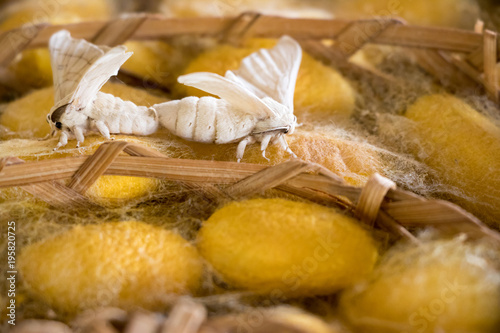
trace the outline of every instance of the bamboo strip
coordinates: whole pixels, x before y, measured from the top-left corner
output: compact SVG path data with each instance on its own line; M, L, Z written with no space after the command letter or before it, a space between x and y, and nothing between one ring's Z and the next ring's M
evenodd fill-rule
M97 45L103 45L114 46L122 44L126 42L135 32L147 19L147 15L141 14L128 14L117 19L112 20L107 24L92 38L92 42Z
M221 41L229 43L234 45L238 45L242 43L250 34L250 30L251 28L259 18L261 14L253 12L246 12L237 17L222 34Z
M482 45L479 47L474 51L468 54L467 58L466 56L466 61L471 65L476 68L482 68L483 66L484 55L483 54L483 47Z
M376 220L382 203L388 191L396 188L396 184L390 180L378 174L373 174L368 180L360 194L356 208L356 211L361 220L371 226L373 226Z
M183 298L176 304L170 313L168 318L161 330L160 333L197 333L202 325L207 320L207 311L204 306L188 298Z
M118 156L106 171L104 175L114 175L163 178L169 180L188 181L217 184L225 184L237 181L264 168L266 166L241 163L229 162L200 161L152 157ZM0 187L19 186L48 181L71 178L88 156L77 156L60 159L37 161L19 165L14 168L6 166L0 174Z
M66 333L72 333L73 331L65 324L59 321L48 320L34 319L24 319L15 326L9 331L13 333Z
M453 63L451 56L441 51L426 49L414 49L413 52L416 55L419 65L439 80L442 85L449 87L474 89L477 85L473 80L459 70Z
M403 201L387 203L383 204L382 207L390 216L398 216L398 222L406 226L421 226L424 224L430 224L434 225L452 223L458 224L472 222L476 224L482 224L479 220L470 214L464 211L458 207L446 201L438 200L427 201Z
M351 22L336 38L334 43L331 48L335 58L340 59L345 59L350 57L366 44L374 40L386 30L394 25L403 24L400 20L392 19L383 20L377 19L371 20L363 20Z
M161 322L159 316L153 313L141 312L137 312L132 315L126 328L124 329L123 333L156 333L160 328Z
M476 90L476 84L480 82L469 67L456 62L448 52L468 52L467 62L476 68L484 62L482 55L488 59L488 69L496 63L499 45L494 33L485 33L486 39L493 39L488 44L488 55L483 52L483 35L477 32L452 29L403 25L401 21L386 18L353 21L337 20L295 19L261 15L257 13L245 13L236 18L216 18L212 17L200 18L167 19L154 15L125 16L109 22L84 22L70 25L54 26L32 26L30 30L24 27L0 34L0 46L5 46L0 52L0 66L6 66L15 55L26 48L45 46L51 35L60 29L69 29L75 37L112 45L122 43L129 39L149 39L166 38L181 35L191 35L220 37L224 40L234 43L250 36L257 37L279 37L286 33L301 41L305 48L333 64L347 66L355 71L367 71L344 60L368 42L414 48L422 67L436 77L446 86ZM488 77L483 83L487 92L497 103L500 99L494 83L494 71L488 70ZM320 47L322 39L337 39L328 52ZM374 75L391 81L391 78L372 71ZM16 47L8 47L13 40Z
M473 52L482 45L482 35L474 32L447 28L428 27L407 25L393 25L376 37L372 42L380 44L437 49L456 52ZM250 28L251 35L255 37L279 37L286 34L298 39L333 39L353 21L345 20L330 20L287 18L262 15ZM172 19L160 18L156 15L148 15L143 24L136 30L131 39L140 40L173 37L179 35L186 35L215 36L225 32L235 19L230 17L222 18L209 17L205 18L194 18ZM81 22L83 23L50 26L38 25L39 33L31 39L28 48L42 47L47 45L49 39L52 34L62 29L68 29L75 38L84 38L90 40L109 23L105 22ZM0 35L0 40L4 40L8 33L19 33L22 27ZM377 21L382 25L388 20L383 18Z
M97 311L93 309L91 310L87 310L77 316L71 323L71 327L77 332L99 332L99 330L94 328L96 324L102 324L101 327L111 322L125 326L128 319L128 313L124 310L117 308L107 307L105 308L101 308Z
M296 176L310 168L310 164L300 160L294 159L272 167L266 168L256 173L241 180L225 189L225 192L230 196L235 198L249 196L253 194L262 193L267 190L277 186Z
M173 181L195 183L203 189L204 184L224 184L237 183L224 192L234 195L254 193L265 188L273 187L305 198L315 202L325 202L329 205L341 203L342 207L353 210L352 202L359 202L363 189L347 185L330 171L320 166L297 160L293 160L273 167L241 163L173 159L155 156L118 156L124 149L135 155L150 154L151 149L124 142L111 142L103 145L91 156L70 157L54 160L46 160L19 164L19 159L1 159L0 164L0 187L43 184L48 181L54 181L59 179L72 178L76 188L83 188L102 174L165 178ZM453 229L457 232L466 230L472 234L486 236L496 241L500 241L500 235L489 229L473 216L447 202L436 200L426 200L408 192L397 189L389 189L380 210L377 222L382 226L400 236L412 239L407 233L395 224L393 220L406 227L431 225L441 229ZM314 170L316 174L303 173L307 170ZM219 191L215 186L208 191ZM212 192L212 197L216 197L218 193ZM75 197L68 193L69 200Z
M379 211L377 219L377 224L383 228L391 233L416 245L421 242L414 236L405 228L385 212L383 211Z
M7 66L16 56L20 52L28 47L33 40L37 38L40 32L46 29L49 25L44 23L37 25L32 25L28 26L26 25L20 28L8 31L0 35L0 66L3 67Z
M321 41L309 40L301 40L300 43L303 49L308 53L325 64L331 66L348 71L352 74L365 77L368 74L377 78L382 79L381 84L385 81L391 84L398 84L398 79L377 69L368 67L363 67L349 61L348 58L343 58L334 52L334 50L330 47L325 46Z
M128 144L129 143L121 141L111 145L107 143L102 144L93 155L89 157L73 175L69 184L68 187L80 193L84 193L108 168L109 166Z
M486 83L482 76L481 72L473 66L470 63L455 55L453 55L450 59L451 63L461 70L464 73L477 83L481 85L482 86L486 86Z
M22 189L33 195L39 199L42 200L55 207L62 207L66 208L70 207L76 209L94 209L92 210L100 209L101 207L90 202L88 198L66 186L57 181L50 181L41 183L22 186Z
M492 100L498 103L500 98L498 88L498 80L496 67L497 57L497 34L489 30L484 30L484 67L485 83L485 87L489 95Z

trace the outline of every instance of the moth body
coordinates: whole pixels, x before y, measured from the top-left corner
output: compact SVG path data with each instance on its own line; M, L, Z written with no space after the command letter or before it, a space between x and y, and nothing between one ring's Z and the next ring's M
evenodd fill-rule
M175 135L187 140L208 143L222 144L232 142L247 136L251 133L255 126L257 119L253 116L240 113L232 109L231 105L224 100L211 97L187 97L180 100L176 100L154 105L153 108L158 112L160 124Z
M284 36L275 47L269 50L263 49L244 58L239 69L235 71L227 71L224 77L213 73L194 73L178 77L179 82L205 91L219 97L187 97L183 99L157 104L150 108L132 103L99 91L112 75L116 75L120 67L131 55L124 46L113 47L97 46L88 42L71 38L68 31L63 30L54 34L49 42L54 81L56 104L46 118L52 129L51 136L59 132L61 137L55 149L67 144L69 138L76 137L78 146L84 139L84 135L91 131L97 131L107 138L113 133L148 135L156 131L160 124L179 137L200 142L221 144L239 141L236 160L241 161L247 144L260 142L263 157L269 143L280 144L286 151L295 156L286 143L285 134L293 133L297 120L293 113L293 96L302 54L300 45L290 37Z
M160 124L173 134L187 140L206 143L224 144L234 142L240 142L237 152L237 159L241 160L247 143L262 142L261 147L263 154L269 143L279 143L289 152L294 155L288 147L282 134L292 133L296 124L296 117L285 109L287 108L271 99L263 101L270 104L270 108L276 111L277 117L259 117L252 113L243 112L244 105L238 107L229 103L225 100L212 97L187 97L180 100L176 100L154 105L153 107L158 113Z
M47 116L47 120L52 130L50 135L54 136L60 132L60 139L55 149L67 144L68 139L77 138L77 147L84 141L84 136L89 132L100 132L105 138L110 138L110 134L121 134L150 135L158 129L158 118L155 110L144 106L138 106L129 101L125 101L112 95L100 92L101 87L108 81L111 76L116 75L120 67L131 55L123 45L112 48L105 46L98 46L83 40L73 39L67 30L61 30L50 37L49 46L54 80L55 100L55 105Z
M120 98L106 93L98 92L95 99L88 105L82 109L78 110L71 104L66 104L55 109L52 113L48 115L48 121L54 125L53 131L60 130L61 132L60 140L56 148L66 145L68 139L76 138L78 147L84 140L84 136L88 133L99 133L110 140L110 134L121 134L148 135L154 133L158 127L158 119L155 109L144 106L138 106L129 101L125 101Z
M269 143L279 144L294 157L295 155L288 146L284 135L293 133L297 120L293 112L293 98L296 80L301 61L302 53L300 45L290 37L283 36L275 47L269 50L263 49L244 58L239 69L235 71L227 71L224 76L205 72L187 74L178 78L178 82L202 90L219 97L219 99L211 97L188 97L181 100L164 103L153 106L159 113L160 123L174 134L186 139L202 142L219 144L240 141L237 150L237 160L241 161L247 144L260 142L262 154L265 158L265 151Z

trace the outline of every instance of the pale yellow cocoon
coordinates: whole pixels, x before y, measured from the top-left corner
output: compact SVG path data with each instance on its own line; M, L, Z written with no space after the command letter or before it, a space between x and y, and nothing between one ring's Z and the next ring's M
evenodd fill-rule
M61 24L75 23L87 20L104 20L108 19L111 13L111 9L107 1L97 0L74 0L70 1L52 0L30 0L26 1L16 1L3 10L0 20L0 31L5 31L23 26L24 25L27 37L32 33L33 25L42 23ZM52 84L52 72L50 64L50 57L47 47L23 51L11 64L10 69L19 81L31 87L44 87Z
M105 306L114 306L128 309L140 307L154 309L162 305L170 294L191 294L199 288L202 271L202 264L196 248L174 232L140 222L126 222L104 223L96 225L76 226L69 231L25 247L18 256L18 268L25 286L32 294L63 312L75 312L84 309Z
M304 51L295 89L294 106L294 113L299 117L310 115L317 117L325 116L329 117L334 116L349 117L354 110L355 102L355 92L347 80L333 68L322 64ZM183 74L198 72L211 72L224 75L227 70L234 70L238 69L243 58L262 48L272 48L277 41L257 39L248 42L246 46L240 48L228 45L221 45L203 53L196 58L188 65ZM185 86L178 83L175 90L180 96L205 96L210 95L195 88Z
M125 45L128 51L135 53L122 65L121 69L130 73L142 79L144 87L150 89L157 89L160 85L170 87L176 82L177 78L181 73L181 69L185 66L189 58L185 53L183 49L175 47L162 41L128 41Z
M421 97L407 109L405 116L414 122L414 127L408 130L406 141L410 142L416 139L418 144L414 147L412 152L420 159L437 171L444 182L463 191L464 195L456 198L461 205L489 223L499 226L500 204L500 129L487 117L479 113L463 101L453 96L436 94Z
M279 297L287 295L304 296L330 293L351 285L370 274L379 254L371 236L353 219L328 208L314 204L297 202L280 199L255 199L246 201L230 203L217 211L203 224L198 237L198 247L201 254L222 278L225 282L234 287L268 294L272 297Z
M395 17L402 18L411 24L441 26L468 27L467 24L472 23L478 18L479 10L477 4L469 0L421 0L417 1L407 0L337 0L331 3L332 10L337 17L352 19L371 19L383 17Z
M8 129L15 132L26 132L22 134L32 134L36 137L42 137L46 135L50 132L50 127L47 123L47 115L54 104L54 91L53 87L47 87L33 92L23 97L8 104L0 116L0 124L4 126ZM153 95L141 89L131 87L123 84L108 82L100 91L111 94L122 99L131 101L137 105L151 106L157 103L166 102L166 98Z
M436 332L497 332L500 327L500 272L498 268L499 251L491 250L489 244L468 244L459 239L431 241L420 246L397 247L387 253L369 281L356 286L341 296L340 309L357 331L380 333L403 332L427 333Z

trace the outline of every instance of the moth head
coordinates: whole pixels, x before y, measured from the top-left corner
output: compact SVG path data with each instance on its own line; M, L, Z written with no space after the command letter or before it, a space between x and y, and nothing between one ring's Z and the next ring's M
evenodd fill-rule
M294 131L297 124L297 118L296 116L292 114L293 118L293 119L287 127L287 129L283 132L286 134L293 134Z
M297 117L293 114L293 110L286 106L269 97L265 97L261 100L272 110L273 116L266 120L262 121L269 129L263 129L264 131L268 130L278 129L282 130L286 134L292 134L294 131L297 124Z
M63 115L64 115L69 104L65 104L65 105L60 106L51 111L52 112L47 115L47 121L51 127L52 131L52 135L54 135L56 131L61 130L62 130L64 126L63 121Z

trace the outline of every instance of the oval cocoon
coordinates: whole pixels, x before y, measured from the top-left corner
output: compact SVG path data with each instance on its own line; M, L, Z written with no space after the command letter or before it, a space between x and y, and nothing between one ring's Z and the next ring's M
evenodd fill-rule
M500 127L496 126L490 119L477 111L460 99L450 95L440 94L422 96L406 110L405 116L414 122L414 126L407 134L407 141L417 140L420 145L411 152L432 168L436 170L444 183L456 187L464 192L454 199L461 205L491 225L500 226L499 220L500 214L500 170Z
M354 327L364 332L430 332L497 332L500 324L500 273L497 267L499 252L488 249L486 244L478 245L464 243L459 239L427 242L418 247L396 247L387 253L369 281L355 287L342 295L340 304L341 310Z
M18 259L18 267L28 291L61 311L74 312L87 308L94 308L102 306L115 306L123 308L132 308L137 307L154 308L162 304L162 300L171 293L180 294L192 293L199 287L202 270L202 264L196 248L175 232L141 222L124 222L104 223L97 225L77 226L66 232L49 239L44 240L25 247L21 252Z
M314 204L297 202L280 199L256 199L240 202L233 202L217 211L203 224L198 237L198 246L202 255L222 277L224 281L233 286L258 292L271 293L275 296L286 295L304 295L327 294L352 284L370 273L377 259L377 249L372 238L355 220L331 209Z

